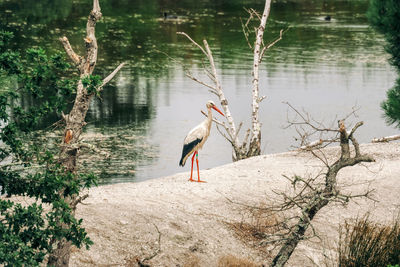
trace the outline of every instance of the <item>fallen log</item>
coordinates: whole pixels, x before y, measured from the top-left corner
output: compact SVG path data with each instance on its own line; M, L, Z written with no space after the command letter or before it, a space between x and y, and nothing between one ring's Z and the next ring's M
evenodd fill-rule
M394 135L390 136L378 138L375 138L371 140L372 143L376 143L387 142L391 141L398 140L400 139L400 135Z

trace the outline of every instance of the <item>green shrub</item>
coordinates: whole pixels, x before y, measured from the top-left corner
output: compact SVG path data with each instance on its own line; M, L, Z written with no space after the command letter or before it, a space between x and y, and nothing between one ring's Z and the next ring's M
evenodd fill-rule
M49 55L41 48L29 49L23 53L8 49L9 41L13 38L13 33L0 31L0 191L1 195L0 200L0 265L11 266L38 266L52 250L57 241L64 239L69 241L77 247L90 246L92 243L82 225L82 220L75 219L73 209L63 200L67 197L78 195L81 190L89 187L96 183L96 178L90 174L78 174L65 171L55 158L54 151L47 147L47 142L33 142L35 130L46 126L47 118L52 115L57 116L68 107L70 98L75 94L76 78L68 78L71 74L70 66L60 54ZM21 204L6 198L4 194L8 196L26 196L31 198L30 202ZM22 105L21 102L29 100L30 105Z
M384 35L386 42L385 50L391 55L390 63L397 68L397 71L400 71L400 1L396 0L370 0L370 4L367 15L372 26ZM385 113L386 120L388 124L394 124L398 127L400 127L400 79L398 79L395 86L387 91L387 99L381 105L381 106Z

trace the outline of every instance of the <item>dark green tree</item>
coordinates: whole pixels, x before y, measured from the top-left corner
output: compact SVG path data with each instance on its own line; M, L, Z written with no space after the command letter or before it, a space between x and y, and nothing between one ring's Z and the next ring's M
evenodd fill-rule
M95 176L81 172L78 167L81 148L92 147L83 143L80 137L86 123L85 120L92 98L99 95L105 86L123 66L124 62L103 79L93 74L97 61L98 44L95 34L95 26L102 16L98 0L93 0L93 7L88 17L84 42L86 55L82 56L75 53L67 37L59 38L72 64L68 64L60 54L50 55L40 48L28 49L24 54L9 49L9 44L12 34L8 32L1 32L0 37L0 179L1 193L10 196L25 196L30 198L23 205L9 198L0 197L0 263L9 266L26 266L39 265L48 254L48 266L68 266L72 245L79 247L83 245L89 246L91 242L81 225L82 221L75 218L76 206L88 195L81 195L82 189L88 188L95 183ZM45 126L50 116L62 118L57 124L63 128L56 144L51 145L45 131L37 131Z
M391 55L390 62L398 71L400 74L400 1L396 0L371 0L367 15L372 26L384 35L386 42L385 50ZM400 127L400 79L398 79L394 87L388 90L387 94L387 98L381 105L385 113L385 116L389 124L394 124L398 127Z
M45 126L49 116L55 116L67 108L68 99L70 101L75 93L76 79L66 78L71 76L70 66L60 54L48 55L40 48L30 49L23 53L8 49L13 34L9 32L0 32L0 168L0 184L2 196L0 200L0 263L9 266L36 266L44 260L45 256L52 252L54 247L60 240L66 239L79 248L83 245L88 246L92 243L84 229L81 225L82 221L75 218L72 207L65 202L65 198L79 193L82 189L90 187L95 181L95 176L88 174L80 174L77 180L75 174L65 171L64 167L55 159L55 151L48 146L50 142L44 142L40 139L36 140L37 130ZM15 196L25 196L30 198L29 204L22 204L15 201ZM68 227L60 227L60 220ZM27 102L31 105L21 105Z

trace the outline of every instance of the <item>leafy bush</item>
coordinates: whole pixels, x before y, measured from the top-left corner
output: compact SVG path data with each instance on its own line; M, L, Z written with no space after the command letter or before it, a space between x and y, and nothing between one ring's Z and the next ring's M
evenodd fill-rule
M89 94L94 94L98 96L99 92L97 89L102 83L102 78L98 75L89 75L83 78L82 79L82 84Z
M24 54L7 48L13 34L9 32L0 32L0 191L2 195L0 199L0 265L11 266L38 266L52 250L55 243L63 238L78 247L84 246L89 247L92 243L82 225L82 221L74 217L74 208L66 204L65 198L78 195L81 190L89 187L96 183L96 178L91 174L78 174L67 172L55 158L54 153L42 142L32 142L32 134L36 128L45 127L50 115L57 116L68 107L71 98L75 93L76 79L66 77L71 76L70 66L60 54L48 56L42 48L28 49ZM5 197L4 193L8 196L25 196L31 199L23 205Z

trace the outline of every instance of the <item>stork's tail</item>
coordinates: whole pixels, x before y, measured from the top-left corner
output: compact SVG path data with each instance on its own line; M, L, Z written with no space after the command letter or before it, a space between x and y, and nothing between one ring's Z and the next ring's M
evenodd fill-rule
M196 145L202 141L202 137L201 139L197 139L189 143L185 144L184 144L182 152L181 161L180 159L179 165L183 167L184 166L187 159L194 151Z
M189 155L187 155L191 152L187 150L187 145L184 145L181 158L179 163L180 164L178 165L183 167L184 166Z

